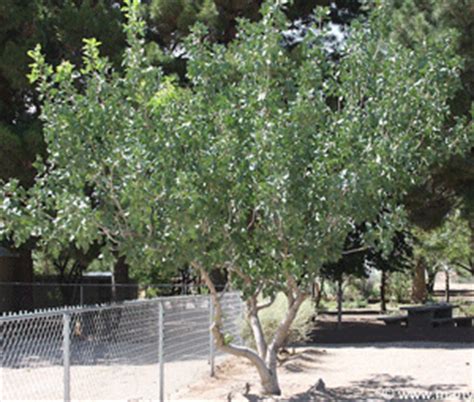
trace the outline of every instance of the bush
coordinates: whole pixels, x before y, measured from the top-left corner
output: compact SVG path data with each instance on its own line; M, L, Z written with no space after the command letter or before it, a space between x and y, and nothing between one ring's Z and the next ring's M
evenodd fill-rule
M288 304L286 296L282 293L279 293L276 298L273 304L269 307L260 311L259 315L265 339L269 341L286 314L288 309ZM305 341L311 328L311 320L316 311L314 302L308 299L303 302L295 319L290 329L286 344L301 342ZM247 319L243 325L242 336L248 346L255 347L252 331Z
M388 283L388 290L390 301L397 303L401 303L409 301L411 297L412 279L410 273L406 272L395 272L390 275Z
M462 301L460 306L459 309L459 316L465 316L467 317L472 316L470 317L474 316L474 304L472 304L466 301Z
M346 285L344 291L344 299L354 301L367 301L380 298L379 297L378 283L376 274L366 278L349 277L346 282Z

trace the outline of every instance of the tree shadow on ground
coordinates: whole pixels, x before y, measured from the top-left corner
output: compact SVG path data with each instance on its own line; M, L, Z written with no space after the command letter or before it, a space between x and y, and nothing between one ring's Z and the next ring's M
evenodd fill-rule
M369 378L359 381L353 381L350 386L344 387L326 387L322 379L320 379L306 391L295 395L284 401L295 402L332 401L347 401L366 400L371 399L379 401L416 400L425 400L430 399L443 400L457 394L457 399L465 398L467 400L472 396L467 389L467 384L446 384L440 383L427 386L422 386L415 383L413 377L409 376L382 374L378 374ZM273 399L267 397L254 394L243 395L248 401L253 402L268 401Z
M307 369L313 369L317 367L321 362L323 357L326 357L328 353L326 350L307 349L302 352L294 352L285 356L280 356L279 360L281 365L284 370L294 373L304 372Z

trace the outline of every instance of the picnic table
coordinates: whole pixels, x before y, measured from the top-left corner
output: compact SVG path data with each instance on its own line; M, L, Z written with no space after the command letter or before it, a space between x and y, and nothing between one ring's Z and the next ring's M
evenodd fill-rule
M407 311L407 326L413 328L417 328L437 326L443 325L454 326L453 309L459 306L446 303L438 303L434 304L428 304L420 306L414 306L402 307L399 309Z
M414 329L427 329L435 327L472 327L474 318L473 316L465 317L453 317L453 309L460 306L447 303L433 303L419 306L413 306L401 307L400 310L404 310L408 313L406 315L386 316L377 318L378 320L383 321L386 325L396 327L402 326Z

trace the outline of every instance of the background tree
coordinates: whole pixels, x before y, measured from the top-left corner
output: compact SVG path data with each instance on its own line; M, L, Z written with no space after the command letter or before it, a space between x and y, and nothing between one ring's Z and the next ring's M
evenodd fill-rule
M462 216L459 210L455 210L447 217L441 226L430 231L424 231L420 229L415 229L414 232L417 241L415 250L417 258L423 259L426 267L427 277L427 288L429 295L433 295L435 279L437 275L440 271L444 271L446 276L447 284L449 288L449 278L450 272L456 272L462 276L472 277L474 274L473 264L474 258L474 252L470 245L471 235L470 227L468 223ZM447 289L447 295L450 289Z
M353 276L360 278L367 277L368 275L366 261L368 251L366 247L363 247L363 232L362 228L359 228L348 235L345 242L342 255L337 261L324 264L321 269L321 274L325 277L337 284L337 322L338 328L340 328L342 321L343 287L344 277Z
M114 1L103 0L95 1L70 1L58 2L47 0L24 2L5 0L0 5L0 180L16 178L23 187L27 188L33 184L36 173L33 163L38 155L46 156L41 124L38 118L40 107L36 93L26 77L31 60L27 55L27 51L33 48L37 43L41 43L49 61L57 65L62 59L80 60L83 37L96 37L100 39L107 39L102 52L116 62L120 60L124 42L121 27L121 13L114 5ZM33 264L32 253L36 246L36 238L32 237L14 252L20 256L17 266L17 278L26 282L33 282ZM30 303L22 308L32 308ZM71 248L69 244L64 251Z
M411 268L413 264L413 252L411 242L410 233L407 231L396 231L392 239L392 250L387 254L377 249L371 248L367 254L366 264L370 267L381 271L380 289L380 295L381 311L386 312L386 292L389 273L405 271Z
M465 116L472 119L474 92L474 48L473 44L474 28L472 21L474 17L474 6L471 0L455 0L444 2L433 0L422 1L406 0L394 2L393 17L395 21L393 35L397 37L405 46L412 47L430 37L440 34L447 27L453 28L458 32L456 47L456 51L463 61L461 76L462 86L458 88L456 95L449 103L454 116ZM434 166L428 179L421 186L415 187L406 200L412 221L424 229L431 229L442 224L446 216L455 209L460 209L470 228L474 240L474 148L470 147L465 154L452 157L447 163ZM471 247L474 251L474 241L471 239Z

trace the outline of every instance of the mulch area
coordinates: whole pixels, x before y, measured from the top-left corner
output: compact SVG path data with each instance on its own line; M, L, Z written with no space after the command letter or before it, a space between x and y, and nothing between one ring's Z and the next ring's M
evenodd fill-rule
M342 318L342 324L340 328L337 328L337 316L333 315L320 314L314 321L314 327L309 336L309 342L317 344L354 343L388 342L409 341L442 342L474 342L474 328L452 327L444 327L430 328L426 330L414 329L398 326L387 326L382 322L375 320L382 314L365 314L344 314Z

